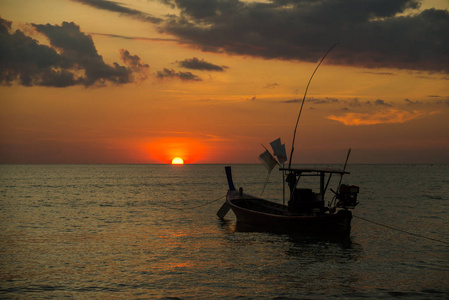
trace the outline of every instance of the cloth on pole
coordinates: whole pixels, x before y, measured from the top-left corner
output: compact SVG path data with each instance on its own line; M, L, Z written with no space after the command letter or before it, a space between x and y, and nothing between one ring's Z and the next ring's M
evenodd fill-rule
M280 164L283 164L286 160L287 162L287 156L285 146L285 144L281 144L281 142L280 138L279 138L270 143L270 144L274 152L274 154L277 158Z
M259 154L259 158L268 170L269 174L272 170L278 163L274 158L269 152L268 150L267 150L260 155Z

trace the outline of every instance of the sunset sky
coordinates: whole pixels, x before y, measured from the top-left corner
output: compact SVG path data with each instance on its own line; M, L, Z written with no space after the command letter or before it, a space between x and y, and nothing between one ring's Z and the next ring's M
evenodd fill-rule
M187 163L258 163L258 156L270 142L280 137L290 153L294 127L306 85L319 60L333 44L339 43L328 55L316 74L310 86L297 132L293 163L343 163L348 148L352 148L350 163L449 163L449 0L170 0L0 0L0 163L170 163L175 156Z

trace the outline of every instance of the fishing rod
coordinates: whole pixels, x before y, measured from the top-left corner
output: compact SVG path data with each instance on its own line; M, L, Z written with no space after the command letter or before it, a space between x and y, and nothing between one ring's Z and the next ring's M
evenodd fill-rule
M296 134L297 129L299 121L306 97L308 89L313 77L321 64L324 60L325 58L332 49L340 43L337 43L332 46L329 49L324 55L321 59L319 63L312 74L306 87L302 102L298 116L295 127L293 136L292 147L289 161L289 165L288 167L290 170L294 150L294 146Z
M335 192L331 189L332 192L334 192L334 196L332 200L327 204L330 206L334 205L335 200L336 202L337 195L340 191L340 187L342 180L343 177L345 173L349 157L351 152L351 148L349 148L348 151L344 166L343 171L344 172L340 174L340 178L339 183L337 187L337 192Z
M344 172L345 172L349 157L351 152L351 148L349 148L348 151L344 166L343 171ZM341 184L342 178L344 174L343 172L342 175L341 174L339 185Z

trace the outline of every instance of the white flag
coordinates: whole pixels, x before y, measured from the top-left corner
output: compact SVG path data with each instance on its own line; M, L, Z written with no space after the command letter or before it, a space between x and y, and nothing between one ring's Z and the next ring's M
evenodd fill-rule
M268 172L271 172L274 167L278 164L277 162L271 154L270 154L267 150L260 155L259 154L259 159L263 162L265 166L268 170Z
M287 159L286 149L285 148L285 144L281 144L281 142L280 138L279 138L274 141L270 143L271 146L274 152L274 155L277 157L280 164L284 163Z

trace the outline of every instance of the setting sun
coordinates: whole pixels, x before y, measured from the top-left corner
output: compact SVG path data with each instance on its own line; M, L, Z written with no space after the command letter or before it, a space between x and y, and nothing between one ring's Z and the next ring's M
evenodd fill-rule
M172 160L172 164L184 164L184 162L182 158L178 157L177 157Z

